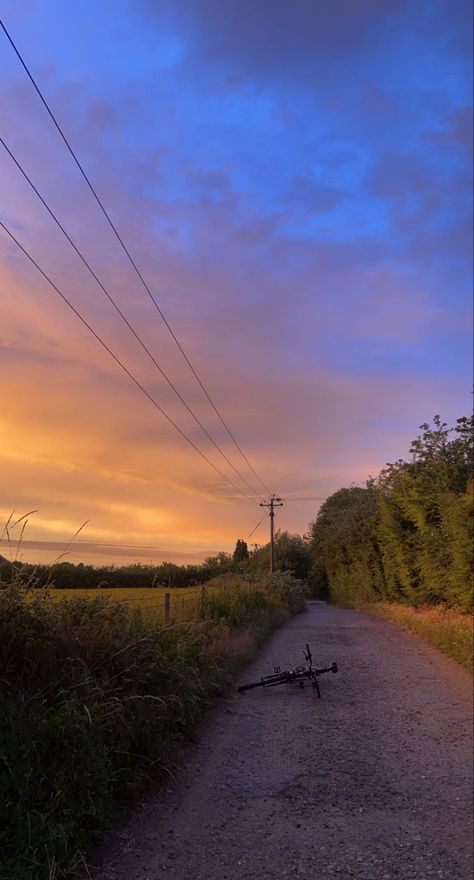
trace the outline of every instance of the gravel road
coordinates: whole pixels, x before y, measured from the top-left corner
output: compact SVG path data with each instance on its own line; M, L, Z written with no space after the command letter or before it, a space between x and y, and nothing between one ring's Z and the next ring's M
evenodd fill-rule
M221 701L200 730L199 744L185 751L185 765L177 780L136 813L128 825L112 834L95 860L94 880L269 880L346 878L420 880L470 880L472 876L472 680L467 672L418 639L387 622L359 613L310 602L306 614L299 615L274 635L242 677L240 683L260 677L279 663L283 669L304 662L302 648L309 641L315 665L337 659L340 673L320 678L322 697L319 701L310 689L285 686L264 691L256 690Z

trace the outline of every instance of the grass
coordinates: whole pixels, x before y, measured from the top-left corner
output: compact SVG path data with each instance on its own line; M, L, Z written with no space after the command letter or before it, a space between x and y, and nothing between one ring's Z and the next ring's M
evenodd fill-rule
M391 621L415 633L423 639L446 654L459 663L472 671L473 665L473 619L472 615L442 606L415 608L395 603L378 602L365 605L360 609Z
M86 599L93 600L101 596L113 602L125 604L131 609L139 609L147 618L164 619L165 594L170 593L171 612L173 620L195 617L201 602L201 587L177 588L166 588L162 587L152 588L140 588L56 589L49 590L49 596L54 602L69 601L74 601L78 599ZM206 585L205 596L227 589L223 584L218 583Z
M156 587L87 588L50 588L47 592L48 598L57 603L82 599L94 600L100 597L125 605L132 610L139 610L146 619L162 624L165 618L165 595L170 594L170 622L189 621L201 616L204 603L208 605L210 598L220 596L225 598L232 591L251 591L254 587L256 579L230 573L214 577L203 586L180 588ZM36 592L32 590L26 593L30 600L34 598Z
M160 611L164 589L119 591L63 591L25 590L14 584L0 591L0 877L4 880L57 880L82 876L87 852L98 840L119 803L132 798L146 786L173 773L180 746L195 736L197 725L210 703L228 688L239 667L276 626L304 607L302 584L288 576L278 575L252 583L234 576L208 585L203 603L199 589L188 593L188 600L175 605L170 622L164 622Z

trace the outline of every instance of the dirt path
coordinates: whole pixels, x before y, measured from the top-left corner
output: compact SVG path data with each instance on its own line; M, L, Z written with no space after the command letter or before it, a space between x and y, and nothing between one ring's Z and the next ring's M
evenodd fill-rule
M257 690L222 701L201 730L199 745L189 750L187 764L179 779L132 819L130 824L106 843L104 862L94 875L95 880L278 880L301 877L311 880L332 878L462 880L472 879L472 741L472 688L469 674L413 636L384 621L360 613L309 603L309 613L297 617L274 636L242 678L242 682L264 675L278 662L283 668L303 662L302 647L309 641L315 664L337 659L341 671L321 678L322 700L316 699L310 687Z

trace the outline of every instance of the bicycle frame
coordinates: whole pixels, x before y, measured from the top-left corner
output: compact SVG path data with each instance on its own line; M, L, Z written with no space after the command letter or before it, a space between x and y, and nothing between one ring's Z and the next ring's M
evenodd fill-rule
M336 661L332 661L327 667L316 667L312 665L312 655L308 644L306 644L306 651L303 652L308 666L302 666L291 669L282 672L279 666L274 667L274 673L269 675L264 676L258 681L242 685L238 687L238 691L242 693L249 690L261 687L266 688L274 687L283 684L298 684L300 688L304 688L305 682L307 680L311 681L312 687L317 693L318 697L321 697L319 685L317 680L319 676L328 672L336 673L338 669Z

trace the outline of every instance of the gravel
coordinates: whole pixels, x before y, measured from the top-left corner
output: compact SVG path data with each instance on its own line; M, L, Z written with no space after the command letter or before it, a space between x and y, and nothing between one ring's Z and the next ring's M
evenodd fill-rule
M319 602L308 602L308 613L298 616L276 633L242 677L240 683L259 678L278 664L283 669L304 663L303 648L308 641L317 665L336 659L340 672L320 678L321 700L310 689L286 686L234 695L218 704L200 730L199 743L184 751L184 766L177 778L133 815L127 827L113 830L94 858L93 880L290 880L301 877L311 880L358 878L372 880L472 880L472 680L468 672L414 636L388 622L357 612L333 608Z

